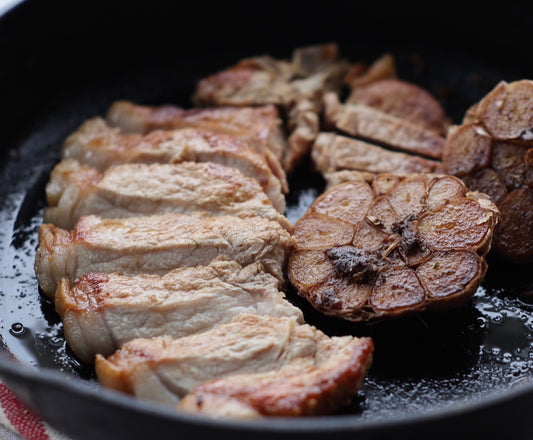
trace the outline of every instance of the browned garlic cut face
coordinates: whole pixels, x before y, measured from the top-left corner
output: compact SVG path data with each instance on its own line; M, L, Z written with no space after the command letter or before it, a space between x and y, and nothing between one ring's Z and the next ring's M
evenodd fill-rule
M295 226L295 249L289 264L289 278L300 294L307 298L314 307L325 314L353 321L364 321L394 317L427 309L446 309L465 303L478 288L486 270L485 255L490 248L493 232L500 215L495 205L486 196L470 192L460 180L452 176L415 174L403 176L383 174L375 177L371 184L361 180L344 183L330 189L317 199Z
M494 249L499 255L514 261L524 263L533 261L533 87L533 80L521 80L509 83L501 82L479 102L474 105L467 111L462 125L451 128L448 134L443 153L443 166L446 173L460 177L471 190L486 193L500 210L502 220L495 230L493 245Z

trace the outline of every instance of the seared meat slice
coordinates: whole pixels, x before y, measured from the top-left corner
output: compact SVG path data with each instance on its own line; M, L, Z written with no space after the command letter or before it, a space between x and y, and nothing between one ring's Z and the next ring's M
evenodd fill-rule
M281 162L287 147L282 125L277 107L273 105L267 105L255 107L238 107L232 106L190 109L186 110L171 105L155 106L144 106L125 101L117 101L107 111L106 120L110 126L117 127L124 133L135 133L146 134L155 130L167 130L190 127L209 130L228 134L247 141L262 153L269 151Z
M395 78L394 58L386 55L377 61L368 69L363 66L354 66L346 80L352 90L346 104L341 103L338 94L328 92L323 95L324 105L324 129L331 132L317 135L310 155L316 168L324 174L329 174L330 186L340 179L351 180L355 172L367 173L366 180L370 178L369 173L435 173L441 170L441 159L445 140L442 135L447 129L449 122L441 105L430 93L415 85ZM330 174L341 170L344 174ZM342 133L336 136L333 132Z
M105 219L95 216L82 217L71 232L44 223L39 230L39 246L36 253L35 270L39 284L44 293L52 298L61 279L66 277L70 282L87 273L108 273L115 272L126 275L135 275L141 273L163 274L178 267L208 264L217 257L224 256L244 265L257 261L261 262L267 272L273 275L283 284L287 256L293 241L291 235L278 223L258 217L240 218L232 216L211 217L203 215L164 214L145 217L136 217L121 219Z
M421 126L440 135L446 135L450 122L440 102L427 91L415 84L394 78L390 78L375 81L365 85L354 88L345 103L352 104L358 104L371 107L391 115Z
M243 106L272 104L277 105L288 118L286 126L289 137L289 149L284 159L285 170L291 172L308 154L315 137L319 131L319 116L323 108L322 97L324 93L330 91L339 92L342 88L344 77L348 71L350 65L339 58L339 50L335 44L298 48L293 54L292 61L276 60L267 56L247 59L225 70L210 76L200 81L194 95L194 100L198 105L219 106L224 105Z
M331 133L321 133L317 138L313 146L311 155L316 168L323 173L341 170L349 170L362 171L376 174L389 172L393 173L438 172L441 166L440 162L400 152L394 152L367 142Z
M533 163L530 156L533 151L533 80L522 80L511 83L501 82L479 102L473 105L466 113L462 124L449 130L443 154L443 165L446 172L460 177L472 190L486 192L497 205L501 212L502 220L495 230L493 249L502 256L516 262L527 263L533 261L533 185Z
M202 79L198 84L193 96L193 104L200 106L237 106L282 105L286 96L290 91L290 81L293 75L291 63L283 60L276 60L269 56L260 56L242 60L235 65Z
M295 226L295 249L289 262L289 278L300 294L307 298L314 307L326 314L352 321L362 321L390 318L428 309L447 309L466 302L477 290L486 271L485 254L489 251L495 226L499 219L499 213L495 205L483 194L469 192L464 184L454 176L414 174L404 176L383 174L375 177L371 185L363 180L357 180L334 186L319 197Z
M349 88L353 90L357 88L366 86L374 82L392 78L396 78L397 74L396 63L393 55L389 53L384 53L369 66L368 66L363 62L356 63L351 67L344 80L349 87Z
M408 120L366 105L348 103L343 105L339 102L337 94L329 93L324 97L326 107L325 112L327 125L357 138L384 145L397 150L421 155L435 159L441 159L445 139L436 133Z
M371 184L376 176L376 174L365 172L349 170L340 171L325 173L324 176L326 180L326 190L327 190L339 184L356 180L361 180ZM386 181L390 183L385 187L381 178L380 189L380 193L386 192L393 187L391 186L397 183L401 178L414 177L418 173L395 173L395 177L393 180L390 174L388 179ZM438 174L432 173L424 173L429 176L438 176Z
M165 335L177 338L205 331L225 322L242 313L276 316L293 316L299 323L303 322L302 312L286 300L283 293L277 289L278 279L264 272L261 263L252 263L244 268L234 261L216 260L209 265L176 269L162 276L143 274L129 277L116 274L86 274L71 285L67 279L62 279L55 297L55 306L63 321L65 336L74 353L85 362L92 363L97 352L107 357L125 343L136 338L148 338Z
M178 407L183 412L203 414L210 417L252 418L260 416L299 416L322 415L333 413L337 409L350 403L362 383L371 362L372 342L367 338L358 339L347 337L336 337L318 342L317 355L293 361L288 365L271 372L235 375L216 380L206 382L197 386L193 391L182 399Z
M186 214L202 211L214 215L235 215L241 217L246 217L255 215L277 221L288 230L292 229L290 222L276 210L256 180L245 176L235 168L209 162L185 162L177 164L126 164L109 167L102 175L95 169L78 163L71 159L64 159L53 170L46 191L48 206L45 210L44 221L65 229L71 229L81 216L92 214L108 218L120 218L173 212Z
M374 173L366 172L362 171L348 170L342 170L340 171L336 171L328 172L324 173L324 177L326 181L326 190L330 188L339 184L355 180L361 180L371 183L375 175Z
M221 106L253 106L269 104L280 105L286 110L291 108L295 103L303 99L313 101L318 97L314 94L321 94L321 87L327 86L330 90L339 87L349 66L346 62L339 60L339 48L334 44L328 44L295 49L291 61L283 60L278 60L268 56L262 56L245 59L226 69L202 79L198 84L193 97L194 102L198 105Z
M295 400L293 408L281 395L277 403L272 397L262 405L277 407L278 414L285 412L283 407L288 406L286 414L291 416L290 411L298 412L298 406L303 413L306 407L331 410L356 394L358 386L371 361L372 341L367 338L358 339L351 336L329 338L317 329L307 324L298 325L294 318L251 315L236 316L231 323L221 325L209 331L177 339L166 338L136 339L126 344L118 351L106 359L98 354L96 361L96 371L99 382L104 386L135 395L141 398L170 403L175 403L203 382L246 374L282 373L288 382L280 384ZM313 369L326 380L322 387L307 389L293 380L296 371L291 368L310 374ZM337 362L342 374L328 374L328 367ZM211 385L206 384L208 390Z
M189 128L166 131L154 131L145 136L138 134L121 134L118 129L109 127L101 118L93 118L81 125L78 130L68 137L64 145L62 155L63 159L71 158L102 171L113 165L128 163L179 163L187 161L200 162L213 162L235 167L245 175L256 179L279 211L283 213L285 209L285 199L282 192L287 190L285 174L281 168L276 168L276 161L268 161L248 144L232 136L199 129Z

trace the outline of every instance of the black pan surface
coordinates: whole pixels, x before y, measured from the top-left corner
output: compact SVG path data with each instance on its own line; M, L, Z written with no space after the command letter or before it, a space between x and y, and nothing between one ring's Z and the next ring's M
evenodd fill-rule
M140 439L156 435L162 438L216 435L220 438L320 438L333 434L340 438L411 438L478 437L532 438L533 424L527 410L533 402L533 303L526 297L533 292L532 266L511 264L489 254L489 274L469 304L446 314L420 314L410 318L371 325L357 325L323 317L291 291L288 297L303 309L307 321L331 335L348 334L373 336L376 347L374 364L357 399L339 414L329 417L292 420L275 419L250 423L214 421L183 416L172 410L99 389L91 367L79 363L66 346L60 321L51 303L39 293L33 270L38 228L42 222L44 188L51 170L58 160L63 139L88 117L102 114L115 99L127 99L146 104L172 103L187 107L196 80L249 56L265 53L287 58L294 47L336 40L347 59L371 61L386 51L396 56L400 77L424 86L439 97L451 117L458 123L466 109L501 81L533 77L531 43L520 36L527 35L528 13L512 2L491 14L468 15L463 11L410 11L404 8L381 10L332 2L326 11L317 6L269 4L268 10L248 11L243 3L234 2L208 12L198 5L186 13L177 5L155 2L149 8L136 2L92 3L79 10L66 1L26 2L0 20L0 94L2 98L0 136L0 342L3 348L0 359L0 376L46 420L78 439ZM324 182L306 164L291 178L288 216L294 223L323 189Z

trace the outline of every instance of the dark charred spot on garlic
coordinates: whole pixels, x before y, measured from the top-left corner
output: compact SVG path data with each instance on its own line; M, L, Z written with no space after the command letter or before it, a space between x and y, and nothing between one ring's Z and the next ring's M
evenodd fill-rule
M413 255L418 252L426 250L423 242L420 238L418 234L414 229L413 220L416 219L412 216L409 216L404 219L394 223L391 227L391 232L400 235L400 239L398 245L400 251L406 255Z
M333 248L326 249L326 254L338 274L344 277L348 277L359 283L368 283L373 279L378 271L379 267L380 256L373 252L351 246L342 246Z

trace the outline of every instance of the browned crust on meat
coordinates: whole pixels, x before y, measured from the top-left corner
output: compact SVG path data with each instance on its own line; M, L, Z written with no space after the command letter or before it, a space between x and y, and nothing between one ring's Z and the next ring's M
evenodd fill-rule
M335 357L317 370L308 371L290 367L279 371L274 375L255 375L231 377L201 384L180 402L179 409L191 413L203 413L211 415L227 416L232 414L224 414L222 409L229 404L241 411L246 407L245 416L277 416L288 417L322 415L329 414L350 402L359 388L372 362L373 343L370 338L360 338L356 344L351 344L348 352L341 358Z
M397 151L392 151L364 141L330 133L320 133L313 146L311 155L314 165L320 172L325 173L342 170L352 170L376 174L383 173L438 173L441 168L441 162Z
M376 81L353 89L346 102L350 104L359 104L369 106L394 116L411 122L433 131L440 135L445 135L450 122L440 102L427 91L416 84L393 78Z
M431 131L404 119L386 113L368 106L359 104L345 104L337 113L333 115L333 119L330 123L339 130L352 136L387 146L394 149L416 154L435 159L441 159L445 142L444 138Z
M55 257L54 253L57 248L66 248L71 243L72 239L71 234L67 231L56 227L50 224L43 224L39 229L39 246L36 251L34 268L37 280L40 287L44 294L53 299L56 288L55 282L49 275L54 273L54 261ZM61 258L68 258L68 255L62 255Z
M285 125L288 136L288 148L283 158L283 166L286 172L290 174L307 159L312 144L319 131L320 116L323 108L322 97L327 91L340 92L344 78L350 67L348 63L339 57L339 49L335 43L300 48L294 51L292 61L278 60L265 56L246 59L224 70L204 78L198 83L193 99L197 105L213 106L217 105L252 106L270 104L278 106L286 118Z
M266 105L254 107L238 107L232 106L184 109L172 105L152 106L146 106L138 105L128 101L117 101L111 105L107 112L106 119L110 126L120 128L123 133L134 133L147 134L152 131L159 130L171 130L181 128L195 128L204 129L239 137L249 142L261 153L269 150L281 162L287 146L278 109L273 105Z
M73 158L84 164L90 165L101 171L113 165L127 163L177 163L186 161L201 162L211 161L238 168L244 175L254 178L259 182L279 212L285 212L285 200L283 193L289 191L285 173L277 160L268 151L262 155L246 142L227 134L193 128L186 128L167 131L161 130L153 131L144 136L139 134L123 134L117 129L110 127L100 118L93 118L82 125L66 139L62 152L63 159Z
M258 402L266 413L291 415L310 414L320 411L331 411L343 405L356 394L372 360L373 342L368 338L357 338L352 336L330 337L308 324L298 324L295 318L260 316L242 313L229 322L202 333L176 339L165 337L131 340L107 358L96 356L96 372L101 385L136 395L153 380L176 396L184 396L194 390L211 390L218 388L217 394L231 397L248 395ZM193 398L193 410L198 400ZM201 371L204 364L207 372Z
M67 311L72 311L76 312L83 310L88 312L101 310L101 300L106 299L97 295L101 292L105 292L104 287L109 278L106 274L98 273L90 273L84 275L72 285L66 278L62 279L56 293L56 310L60 316L64 316ZM61 300L57 301L60 295Z
M378 58L368 67L363 63L356 63L347 74L345 78L346 84L352 89L365 86L379 80L390 78L395 78L397 74L395 60L393 55L389 53L385 53Z

